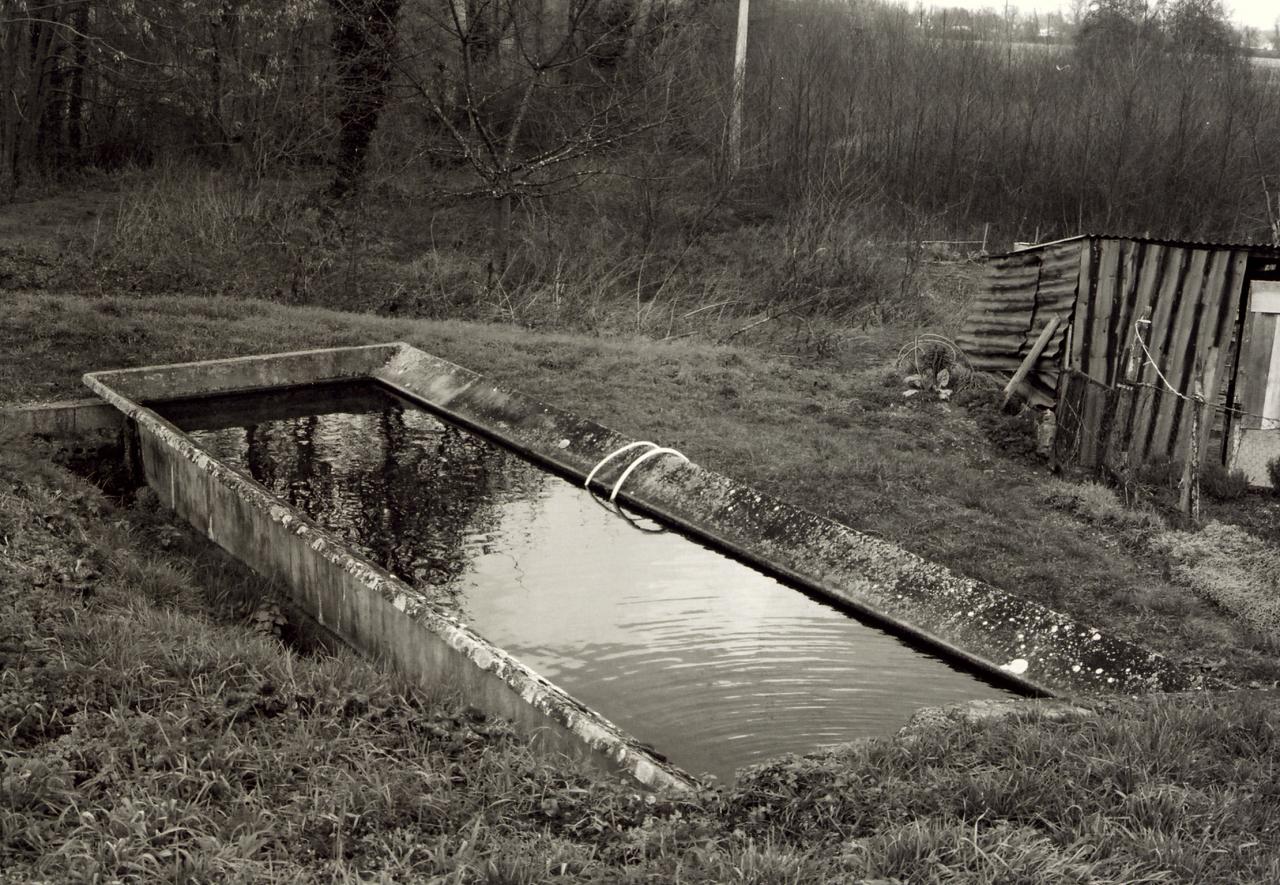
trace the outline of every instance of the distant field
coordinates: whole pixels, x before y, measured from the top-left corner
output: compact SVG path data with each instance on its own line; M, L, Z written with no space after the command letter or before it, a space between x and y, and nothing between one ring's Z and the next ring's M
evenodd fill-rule
M1000 42L987 41L993 46L1007 46L1021 56L1028 56L1037 54L1058 55L1066 55L1072 52L1073 46L1069 43L1046 43L1017 41L1010 44ZM1280 57L1249 56L1250 61L1257 66L1280 71Z

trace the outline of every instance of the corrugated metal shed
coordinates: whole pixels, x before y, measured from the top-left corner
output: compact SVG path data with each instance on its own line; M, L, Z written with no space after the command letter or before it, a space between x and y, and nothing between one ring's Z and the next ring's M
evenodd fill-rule
M1280 248L1243 244L1182 242L1156 239L1087 235L990 258L985 292L976 300L957 340L976 368L1010 375L1017 369L1051 315L1064 320L1035 367L1027 399L1034 405L1053 407L1057 414L1057 453L1060 460L1092 465L1112 462L1123 450L1134 463L1160 456L1181 457L1188 443L1189 402L1165 388L1165 381L1179 391L1190 392L1199 371L1211 400L1225 405L1234 377L1246 281L1252 273L1275 272ZM1212 432L1224 435L1220 410L1218 420L1201 429L1206 444ZM1134 331L1143 317L1150 320L1140 344ZM1137 374L1125 379L1131 359Z
M1113 450L1126 449L1137 462L1159 456L1180 457L1188 442L1184 430L1188 409L1186 400L1165 390L1161 376L1179 391L1191 391L1197 366L1201 368L1208 391L1216 390L1216 381L1225 377L1245 276L1249 250L1226 246L1183 246L1109 238L1091 238L1083 256L1066 371L1070 379L1061 401L1068 411L1077 410L1066 422L1078 426L1075 459L1088 466L1106 460ZM1137 386L1130 406L1117 402L1116 383L1121 381L1131 358L1134 362ZM1137 320L1151 318L1144 334L1147 356L1136 338ZM1203 428L1206 443L1210 427Z
M956 340L975 368L982 371L1010 374L1017 370L1051 317L1058 317L1060 322L1028 379L1030 383L1029 400L1035 406L1050 406L1055 402L1064 344L1075 302L1080 255L1084 240L1074 240L995 257L988 261L984 290L974 304Z

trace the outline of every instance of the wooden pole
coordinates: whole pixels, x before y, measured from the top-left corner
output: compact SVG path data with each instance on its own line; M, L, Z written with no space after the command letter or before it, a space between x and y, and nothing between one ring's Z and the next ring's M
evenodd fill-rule
M733 80L732 102L729 137L729 158L730 174L736 174L741 164L741 133L743 121L743 107L745 92L745 74L750 0L739 0Z
M1050 318L1034 343L1032 348L1004 389L1004 397L1002 403L1002 407L1008 404L1010 399L1034 367L1052 335L1060 322L1060 318L1055 316Z
M1193 526L1199 524L1200 516L1200 426L1202 418L1202 412L1206 403L1204 395L1204 362L1198 358L1195 369L1194 393L1191 404L1191 415L1187 456L1180 485L1180 509Z
M1130 343L1123 382L1117 385L1117 397L1112 424L1113 430L1119 426L1119 476L1124 492L1126 503L1130 500L1133 489L1133 475L1129 450L1132 434L1132 414L1137 406L1137 384L1142 366L1139 362L1140 341L1145 342L1147 333L1151 325L1149 308L1135 324L1132 339Z

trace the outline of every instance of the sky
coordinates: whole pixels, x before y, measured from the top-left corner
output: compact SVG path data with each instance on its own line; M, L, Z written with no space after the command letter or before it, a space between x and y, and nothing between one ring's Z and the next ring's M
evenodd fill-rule
M1270 30L1280 15L1280 4L1275 0L1226 0L1225 5L1235 24L1252 26L1261 29ZM1057 11L1067 12L1069 5L1065 0L1008 0L1010 8L1023 13L1038 12L1043 13ZM957 7L974 10L989 8L1004 11L1004 0L924 0L924 5L951 8ZM911 1L910 6L914 7L916 3Z

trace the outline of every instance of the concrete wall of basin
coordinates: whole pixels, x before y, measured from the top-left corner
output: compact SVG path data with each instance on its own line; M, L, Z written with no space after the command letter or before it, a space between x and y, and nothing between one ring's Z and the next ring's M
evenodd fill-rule
M342 541L281 502L248 477L210 457L177 428L119 391L147 400L247 388L274 387L371 376L369 359L386 359L385 348L355 348L291 355L254 362L223 361L212 371L152 369L87 376L89 386L126 415L136 433L146 481L166 504L215 542L265 576L290 589L293 603L330 631L370 657L395 667L425 685L459 691L470 703L492 715L504 717L539 744L621 772L648 787L686 789L697 785L689 775L657 758L643 745L432 603L413 588L348 549Z

